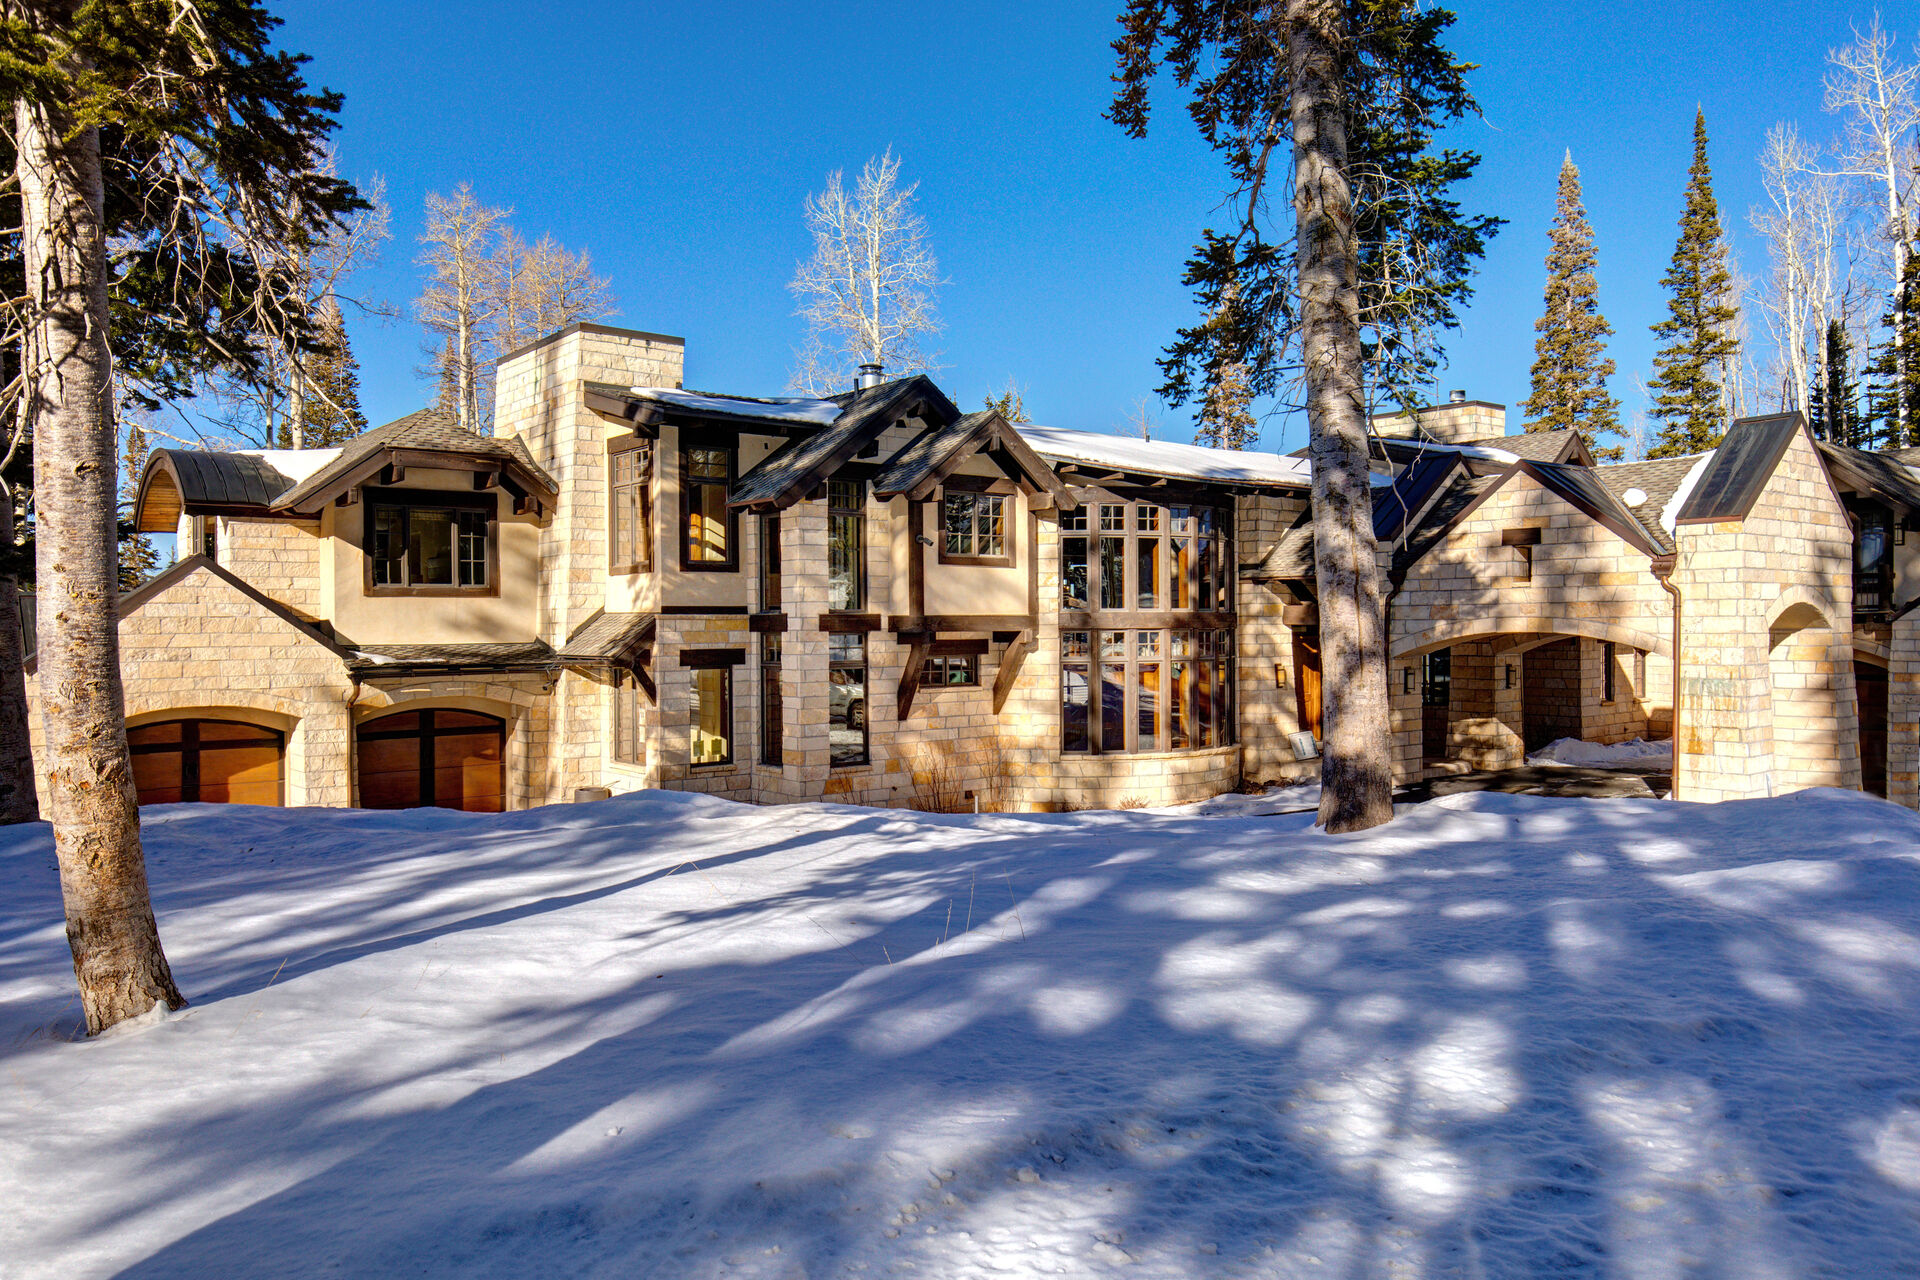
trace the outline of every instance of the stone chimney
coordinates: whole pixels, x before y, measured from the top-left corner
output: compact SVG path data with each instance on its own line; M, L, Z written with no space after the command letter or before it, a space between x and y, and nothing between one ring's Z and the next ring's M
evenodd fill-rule
M1467 399L1464 390L1452 390L1446 403L1420 409L1416 415L1403 411L1375 416L1370 422L1371 432L1382 437L1415 438L1450 444L1462 444L1506 435L1506 405Z

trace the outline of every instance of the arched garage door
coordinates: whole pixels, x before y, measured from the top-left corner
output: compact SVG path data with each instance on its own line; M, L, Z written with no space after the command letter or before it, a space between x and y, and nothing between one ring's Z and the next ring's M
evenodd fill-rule
M430 806L477 812L501 812L504 808L504 762L505 722L500 718L463 710L433 709L396 713L365 722L357 729L356 746L361 806L380 810Z
M138 800L141 805L178 802L232 803L277 806L283 804L285 736L278 730L241 722L209 719L176 719L129 728L128 735Z

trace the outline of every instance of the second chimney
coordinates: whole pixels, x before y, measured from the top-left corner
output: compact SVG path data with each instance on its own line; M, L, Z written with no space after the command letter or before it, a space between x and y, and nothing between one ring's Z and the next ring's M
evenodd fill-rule
M878 386L882 383L884 371L882 364L874 362L859 364L856 380L856 389L863 390Z

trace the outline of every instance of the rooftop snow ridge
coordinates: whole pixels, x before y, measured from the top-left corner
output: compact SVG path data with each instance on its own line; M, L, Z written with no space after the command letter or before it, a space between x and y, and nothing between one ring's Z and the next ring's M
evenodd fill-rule
M636 386L628 388L634 395L694 411L720 412L736 416L753 417L827 425L835 421L843 411L843 406L832 401L813 397L762 398L706 393L675 388Z

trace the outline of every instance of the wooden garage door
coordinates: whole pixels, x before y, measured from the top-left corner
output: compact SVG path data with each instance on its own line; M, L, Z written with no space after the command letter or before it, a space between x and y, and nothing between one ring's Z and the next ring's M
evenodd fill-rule
M433 806L476 812L501 812L504 808L504 757L505 723L501 718L461 710L435 709L397 713L363 723L357 733L356 749L361 807L385 809Z
M278 806L283 804L285 737L280 731L248 723L208 719L181 719L141 725L128 730L135 783L141 805L178 802L233 803Z

